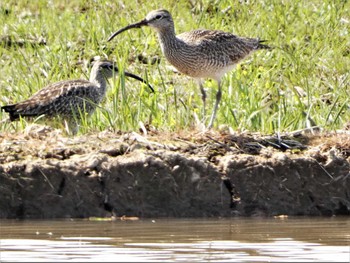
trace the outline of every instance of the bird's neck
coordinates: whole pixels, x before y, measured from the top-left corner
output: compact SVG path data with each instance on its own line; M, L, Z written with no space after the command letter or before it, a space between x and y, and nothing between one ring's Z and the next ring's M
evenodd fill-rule
M179 44L179 40L176 36L174 28L168 28L166 29L162 29L157 32L158 33L158 37L163 54L166 54L166 50L178 48Z
M90 76L90 82L94 83L94 84L104 92L106 91L107 83L106 77L100 72L92 72Z

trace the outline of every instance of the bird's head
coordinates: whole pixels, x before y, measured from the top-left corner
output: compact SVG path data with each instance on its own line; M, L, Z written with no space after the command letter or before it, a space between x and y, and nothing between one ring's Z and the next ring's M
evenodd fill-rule
M139 22L132 24L129 25L117 31L110 36L107 41L110 41L119 34L129 29L134 28L139 28L143 26L149 26L157 30L158 31L162 31L170 29L174 27L173 19L172 18L171 14L167 10L161 9L159 10L154 10L148 13L145 19L144 19Z
M92 69L92 74L95 75L101 75L105 78L112 78L112 77L117 75L119 71L118 67L117 67L116 63L113 62L108 60L99 60L94 62ZM140 77L134 74L124 71L124 75L127 77L133 78L148 85L148 86L153 93L154 91L153 87L147 82L147 81Z

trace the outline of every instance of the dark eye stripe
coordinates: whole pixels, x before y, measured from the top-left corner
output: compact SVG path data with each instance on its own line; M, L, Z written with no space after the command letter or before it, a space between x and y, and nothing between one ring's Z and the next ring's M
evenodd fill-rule
M113 70L114 66L113 68L113 65L107 64L108 65L103 65L102 68L106 69Z

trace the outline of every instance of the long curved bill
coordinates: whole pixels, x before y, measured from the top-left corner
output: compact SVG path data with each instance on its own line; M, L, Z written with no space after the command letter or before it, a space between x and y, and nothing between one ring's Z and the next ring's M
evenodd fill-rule
M142 78L136 75L125 71L124 74L125 76L133 78L142 82L146 84L147 84L147 85L153 93L154 91L154 90L152 86L145 80Z
M121 33L129 29L134 28L139 28L143 26L146 26L148 23L149 22L145 19L137 23L131 24L123 28L122 28L114 33L109 37L107 41L109 42L110 41L116 36Z

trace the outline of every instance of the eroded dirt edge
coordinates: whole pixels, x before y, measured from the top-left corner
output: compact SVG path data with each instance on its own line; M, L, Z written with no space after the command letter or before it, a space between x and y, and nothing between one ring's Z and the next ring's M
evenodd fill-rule
M350 135L346 133L334 133L306 135L301 133L279 137L254 134L232 134L212 131L207 133L189 132L172 133L150 132L146 135L132 132L128 133L104 132L76 137L64 137L60 131L43 126L34 126L25 132L16 134L0 133L0 218L60 218L71 217L76 218L120 216L157 217L201 217L275 215L350 215Z

